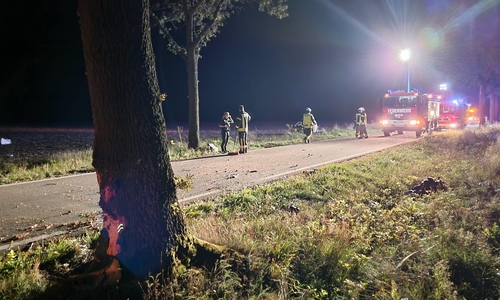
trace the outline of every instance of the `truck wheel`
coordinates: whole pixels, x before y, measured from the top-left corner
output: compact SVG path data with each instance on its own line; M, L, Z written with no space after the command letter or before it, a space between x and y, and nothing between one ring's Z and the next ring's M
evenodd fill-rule
M401 130L399 130L397 131L399 135L402 135L403 133L403 131Z
M390 135L390 131L384 130L383 132L385 137L389 137Z
M416 136L417 138L421 137L422 131L418 130L420 131L416 131Z

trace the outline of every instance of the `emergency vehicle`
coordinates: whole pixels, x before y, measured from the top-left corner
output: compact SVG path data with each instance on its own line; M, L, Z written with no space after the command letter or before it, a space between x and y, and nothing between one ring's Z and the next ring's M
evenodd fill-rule
M392 132L396 132L401 135L405 131L414 131L419 138L422 133L435 129L437 125L437 121L439 117L439 104L442 98L438 95L431 95L422 94L417 91L412 91L408 92L399 90L389 90L383 99L382 108L382 120L379 121L385 136L390 136Z
M477 112L477 108L472 106L469 106L466 113L466 125L468 126L472 126L479 125L479 120L480 122Z
M439 130L444 129L463 129L466 125L466 119L467 105L464 103L456 100L451 101L442 101L440 105L440 112L438 128Z

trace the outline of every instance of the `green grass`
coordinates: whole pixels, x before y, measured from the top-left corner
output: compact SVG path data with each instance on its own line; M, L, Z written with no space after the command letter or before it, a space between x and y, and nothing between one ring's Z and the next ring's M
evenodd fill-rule
M64 176L81 173L86 173L94 171L92 164L92 149L75 150L64 152L60 152L43 155L29 156L18 156L14 161L0 157L0 185L24 181L29 181ZM185 133L179 128L179 137L174 136L168 146L169 155L172 161L214 155L205 145L212 143L219 148L220 140L218 131L201 138L200 145L204 145L197 150L187 148L187 138ZM273 147L301 143L304 135L302 133L287 131L285 125L283 133L270 135L266 131L255 130L249 131L249 149L255 149ZM313 141L315 141L345 137L354 136L354 131L351 125L340 126L335 126L329 130L323 129L313 135ZM233 135L228 146L228 150L238 150L238 146L234 145L234 137ZM380 129L372 126L369 130L373 133L380 133Z
M455 131L423 138L418 141L358 159L321 168L314 172L235 193L222 195L205 202L183 207L189 232L204 240L233 248L248 257L248 269L240 272L233 270L229 260L221 260L213 270L191 268L174 278L165 278L159 274L143 284L141 294L144 299L442 299L500 299L500 293L500 228L500 144L498 140L500 127L473 131ZM94 238L55 241L51 250L37 248L24 253L12 252L0 258L0 299L25 299L32 295L50 295L43 291L53 285L79 260L88 259ZM448 188L420 196L408 190L428 177L441 178ZM291 211L291 206L301 209L298 213Z
M85 262L91 260L91 252L90 248L96 243L98 237L97 232L91 232L82 237L76 238L65 238L58 240L51 241L44 246L38 246L26 252L12 250L0 258L0 299L30 299L38 297L42 294L59 278L63 278L73 269Z
M92 148L80 151L70 151L53 154L46 158L38 158L34 160L28 158L22 161L16 161L15 163L6 161L0 161L0 184L5 184L24 181L30 181L76 174L81 173L93 172L92 161Z

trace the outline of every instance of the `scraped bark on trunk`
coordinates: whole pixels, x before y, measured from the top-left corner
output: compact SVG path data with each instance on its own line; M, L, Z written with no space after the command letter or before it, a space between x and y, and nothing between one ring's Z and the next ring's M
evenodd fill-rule
M102 239L105 243L106 254L117 257L123 267L139 278L146 278L150 273L154 274L171 265L173 250L186 235L185 225L178 205L173 174L168 155L165 120L163 116L150 33L149 0L80 0L78 12L79 13L87 76L90 93L95 137L93 159L100 190L100 205L103 215Z

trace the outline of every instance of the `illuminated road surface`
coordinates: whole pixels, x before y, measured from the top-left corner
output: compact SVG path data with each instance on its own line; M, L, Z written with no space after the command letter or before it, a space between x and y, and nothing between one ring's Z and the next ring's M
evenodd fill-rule
M401 134L390 137L374 136L368 139L358 140L353 138L318 142L311 143L255 150L243 155L224 155L181 161L171 163L176 176L192 175L192 188L188 191L177 190L177 196L181 203L203 200L215 196L222 191L236 190L280 179L325 165L365 155L416 140L415 133ZM49 237L99 225L99 195L95 173L0 186L0 251L15 247L19 247L31 241L37 241Z

